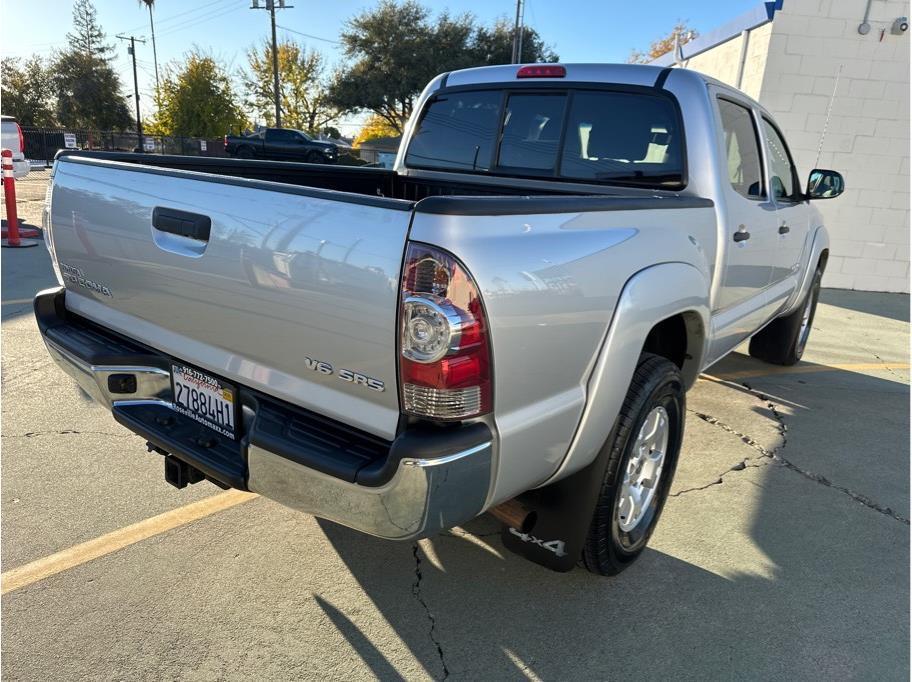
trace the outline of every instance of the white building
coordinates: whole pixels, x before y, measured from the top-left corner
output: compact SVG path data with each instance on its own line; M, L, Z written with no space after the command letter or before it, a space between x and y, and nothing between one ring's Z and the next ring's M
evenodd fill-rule
M839 199L818 202L831 236L831 249L824 286L876 291L910 292L910 248L910 32L902 20L909 14L908 0L779 0L768 2L716 30L683 46L677 65L697 70L741 89L770 110L785 133L801 176L815 166L841 171L848 187ZM652 63L673 66L676 56L668 54ZM817 159L823 129L827 131Z

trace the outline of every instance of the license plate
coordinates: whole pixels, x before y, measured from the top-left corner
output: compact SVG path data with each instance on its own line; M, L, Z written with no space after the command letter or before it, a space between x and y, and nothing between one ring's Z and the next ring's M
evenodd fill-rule
M199 422L225 436L235 439L235 398L235 388L216 378L196 369L172 363L172 385L174 410Z

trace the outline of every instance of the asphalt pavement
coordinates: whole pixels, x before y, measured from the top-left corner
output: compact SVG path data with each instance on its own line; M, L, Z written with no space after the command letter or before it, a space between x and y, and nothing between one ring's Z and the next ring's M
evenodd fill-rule
M254 496L234 498L206 482L178 492L163 481L162 460L85 397L46 355L30 310L34 292L55 283L47 253L41 248L2 251L2 676L4 680L93 679L268 680L301 679L544 679L909 679L909 297L824 290L805 360L795 368L772 368L737 352L710 370L689 395L686 436L673 491L651 545L636 565L616 578L597 578L581 569L558 575L505 551L494 520L487 516L417 545L382 542Z

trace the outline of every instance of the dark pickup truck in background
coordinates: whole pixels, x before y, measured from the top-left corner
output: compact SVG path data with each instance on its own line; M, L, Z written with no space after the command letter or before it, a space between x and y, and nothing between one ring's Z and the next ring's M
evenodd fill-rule
M267 128L249 135L239 136L225 135L225 150L228 155L240 158L254 158L278 160L294 160L315 163L334 164L338 158L338 147L332 143L314 140L304 133L293 129Z

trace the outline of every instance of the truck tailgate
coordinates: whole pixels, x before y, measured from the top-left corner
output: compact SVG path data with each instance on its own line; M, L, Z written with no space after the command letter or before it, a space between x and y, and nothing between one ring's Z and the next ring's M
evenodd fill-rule
M58 159L51 198L50 245L67 291L67 309L192 365L389 439L394 435L399 416L396 355L396 324L399 272L411 217L412 202L71 156Z

